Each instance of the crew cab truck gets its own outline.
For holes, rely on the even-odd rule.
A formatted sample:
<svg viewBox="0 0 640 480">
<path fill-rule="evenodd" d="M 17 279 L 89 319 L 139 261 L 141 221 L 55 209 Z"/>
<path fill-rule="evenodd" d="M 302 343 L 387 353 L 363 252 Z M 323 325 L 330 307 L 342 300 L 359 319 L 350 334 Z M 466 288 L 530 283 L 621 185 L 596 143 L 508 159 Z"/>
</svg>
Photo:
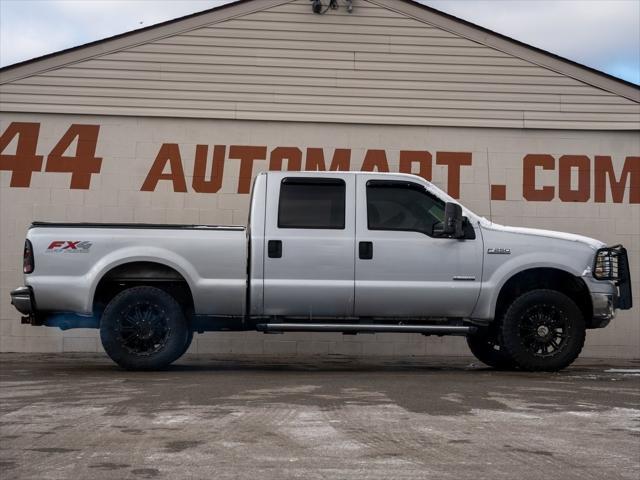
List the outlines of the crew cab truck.
<svg viewBox="0 0 640 480">
<path fill-rule="evenodd" d="M 195 332 L 222 331 L 382 333 L 405 332 L 428 335 L 465 335 L 473 355 L 493 368 L 556 371 L 574 362 L 583 347 L 586 330 L 605 327 L 619 309 L 632 308 L 631 287 L 626 249 L 578 235 L 498 225 L 474 214 L 429 182 L 414 175 L 359 172 L 269 172 L 258 175 L 253 184 L 248 227 L 181 225 L 32 223 L 24 247 L 24 286 L 11 292 L 12 304 L 24 315 L 22 323 L 63 328 L 99 328 L 103 348 L 114 361 L 126 369 L 156 369 L 168 366 L 187 350 Z"/>
</svg>

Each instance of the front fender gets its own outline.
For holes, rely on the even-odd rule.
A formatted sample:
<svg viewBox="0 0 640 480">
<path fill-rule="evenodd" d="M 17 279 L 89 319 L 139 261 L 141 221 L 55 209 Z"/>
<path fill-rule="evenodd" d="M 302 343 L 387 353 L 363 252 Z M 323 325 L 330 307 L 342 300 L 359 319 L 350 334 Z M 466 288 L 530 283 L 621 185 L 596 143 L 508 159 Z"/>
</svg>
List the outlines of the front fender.
<svg viewBox="0 0 640 480">
<path fill-rule="evenodd" d="M 545 254 L 544 260 L 540 258 L 540 252 L 522 254 L 497 264 L 501 259 L 486 259 L 481 292 L 471 317 L 479 319 L 494 319 L 498 297 L 503 286 L 516 275 L 527 270 L 542 268 L 549 268 L 564 271 L 580 278 L 584 271 L 584 265 L 580 266 L 582 262 L 578 261 L 568 262 L 565 254 L 549 252 Z M 502 257 L 500 254 L 495 257 Z"/>
</svg>

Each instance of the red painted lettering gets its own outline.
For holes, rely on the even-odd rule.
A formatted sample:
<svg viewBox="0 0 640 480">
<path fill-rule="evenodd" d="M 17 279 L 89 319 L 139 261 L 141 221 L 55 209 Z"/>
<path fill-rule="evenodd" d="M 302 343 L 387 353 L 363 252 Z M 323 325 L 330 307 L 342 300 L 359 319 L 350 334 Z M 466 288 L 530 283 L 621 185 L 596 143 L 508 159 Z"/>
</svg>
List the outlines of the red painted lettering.
<svg viewBox="0 0 640 480">
<path fill-rule="evenodd" d="M 265 160 L 266 156 L 267 148 L 258 146 L 238 146 L 234 145 L 230 147 L 229 158 L 238 159 L 240 160 L 240 169 L 237 193 L 249 193 L 253 174 L 253 165 L 256 160 Z"/>
<path fill-rule="evenodd" d="M 370 171 L 389 172 L 389 168 L 385 150 L 373 149 L 371 150 L 367 150 L 364 160 L 361 167 L 361 171 Z"/>
<path fill-rule="evenodd" d="M 212 171 L 210 179 L 206 179 L 208 145 L 197 145 L 196 150 L 194 164 L 194 171 L 192 185 L 195 192 L 202 193 L 215 193 L 219 191 L 222 185 L 226 147 L 223 145 L 215 145 L 212 156 L 213 164 Z"/>
<path fill-rule="evenodd" d="M 46 169 L 47 172 L 71 173 L 70 189 L 89 189 L 92 174 L 99 174 L 101 169 L 102 158 L 95 156 L 100 126 L 98 125 L 85 125 L 73 124 L 67 131 L 50 153 L 47 158 Z M 75 154 L 71 156 L 64 155 L 67 150 L 72 144 L 77 139 Z"/>
<path fill-rule="evenodd" d="M 447 193 L 452 197 L 456 199 L 460 197 L 460 171 L 462 166 L 468 166 L 472 165 L 472 154 L 469 152 L 436 152 L 436 164 L 441 165 L 446 165 L 448 170 L 447 179 Z"/>
<path fill-rule="evenodd" d="M 187 192 L 186 182 L 180 152 L 178 144 L 173 143 L 169 144 L 163 144 L 141 188 L 141 191 L 154 191 L 157 185 L 160 180 L 167 180 L 172 181 L 174 192 Z M 163 173 L 168 163 L 170 170 L 168 173 Z"/>
<path fill-rule="evenodd" d="M 529 154 L 524 157 L 523 162 L 523 195 L 526 200 L 531 201 L 550 201 L 554 198 L 555 190 L 554 186 L 545 186 L 538 189 L 536 186 L 536 167 L 541 167 L 546 170 L 551 170 L 555 168 L 555 160 L 551 155 L 533 154 Z"/>
<path fill-rule="evenodd" d="M 284 160 L 287 160 L 287 171 L 300 171 L 302 168 L 302 152 L 299 148 L 293 147 L 277 147 L 271 152 L 269 166 L 269 170 L 276 171 L 281 171 L 283 168 L 283 164 Z"/>
<path fill-rule="evenodd" d="M 589 200 L 590 196 L 590 161 L 588 157 L 584 155 L 562 155 L 559 160 L 559 196 L 562 201 L 567 202 L 585 202 Z M 578 177 L 578 185 L 576 190 L 572 189 L 571 182 L 571 177 L 573 169 L 577 169 Z"/>
<path fill-rule="evenodd" d="M 399 166 L 399 171 L 402 173 L 407 173 L 409 174 L 414 173 L 412 168 L 414 163 L 418 165 L 418 172 L 415 173 L 430 182 L 432 178 L 432 156 L 430 152 L 426 151 L 417 151 L 403 150 L 400 151 Z"/>
<path fill-rule="evenodd" d="M 7 128 L 0 138 L 0 152 L 3 152 L 6 148 L 16 136 L 18 137 L 15 154 L 0 154 L 0 170 L 11 171 L 10 187 L 29 187 L 31 182 L 32 172 L 41 172 L 43 157 L 40 155 L 36 155 L 36 151 L 40 127 L 39 123 L 12 122 Z"/>
<path fill-rule="evenodd" d="M 320 148 L 307 148 L 306 153 L 306 162 L 305 169 L 309 171 L 327 171 L 324 155 L 324 149 Z M 351 149 L 337 148 L 334 152 L 329 169 L 331 171 L 349 171 L 350 169 Z"/>
<path fill-rule="evenodd" d="M 606 202 L 606 179 L 609 178 L 609 185 L 611 192 L 612 199 L 614 203 L 622 203 L 624 198 L 625 188 L 629 188 L 629 203 L 634 204 L 640 203 L 640 156 L 630 156 L 626 157 L 622 171 L 618 181 L 616 179 L 611 156 L 595 156 L 595 177 L 594 200 L 600 203 Z"/>
</svg>

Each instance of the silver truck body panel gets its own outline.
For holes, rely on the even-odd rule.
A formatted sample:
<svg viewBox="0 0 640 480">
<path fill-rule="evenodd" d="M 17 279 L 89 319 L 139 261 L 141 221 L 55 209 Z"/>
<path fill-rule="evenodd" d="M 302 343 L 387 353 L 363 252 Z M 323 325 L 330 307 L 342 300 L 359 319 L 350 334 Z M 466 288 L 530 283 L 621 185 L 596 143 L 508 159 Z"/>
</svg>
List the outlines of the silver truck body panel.
<svg viewBox="0 0 640 480">
<path fill-rule="evenodd" d="M 265 229 L 265 241 L 276 240 L 282 241 L 282 258 L 270 258 L 264 253 L 264 314 L 314 317 L 344 317 L 353 316 L 354 298 L 355 207 L 355 190 L 356 176 L 340 172 L 323 174 L 323 178 L 334 178 L 344 180 L 346 189 L 345 229 L 316 229 L 278 228 L 278 210 L 277 205 L 283 178 L 294 177 L 310 177 L 309 173 L 276 172 L 267 174 L 267 195 Z"/>
<path fill-rule="evenodd" d="M 95 290 L 102 277 L 117 266 L 133 262 L 155 262 L 171 267 L 183 276 L 192 291 L 196 312 L 206 314 L 243 315 L 245 306 L 247 249 L 245 229 L 240 227 L 214 228 L 173 229 L 169 226 L 165 229 L 125 228 L 53 228 L 41 227 L 31 229 L 26 237 L 32 242 L 36 261 L 36 275 L 25 275 L 26 285 L 33 287 L 37 306 L 42 310 L 65 311 L 91 315 Z M 91 242 L 90 248 L 84 252 L 71 249 L 50 249 L 53 241 Z"/>
<path fill-rule="evenodd" d="M 475 239 L 440 238 L 415 231 L 368 230 L 366 187 L 368 180 L 398 180 L 416 183 L 445 202 L 456 201 L 430 183 L 415 175 L 359 172 L 270 172 L 257 175 L 252 193 L 249 227 L 195 227 L 99 225 L 38 226 L 27 233 L 35 254 L 35 272 L 25 275 L 25 284 L 32 288 L 38 310 L 70 312 L 86 315 L 92 314 L 95 291 L 101 279 L 115 267 L 132 262 L 154 262 L 170 267 L 183 276 L 192 293 L 196 314 L 238 317 L 238 321 L 245 316 L 348 317 L 452 317 L 488 320 L 493 319 L 500 290 L 515 274 L 534 268 L 554 268 L 582 278 L 590 291 L 598 315 L 609 316 L 617 291 L 613 282 L 594 280 L 591 271 L 596 250 L 605 246 L 602 242 L 577 235 L 496 225 L 462 208 L 475 233 Z M 341 179 L 345 184 L 345 229 L 324 229 L 278 228 L 279 191 L 285 177 L 315 177 Z M 372 242 L 373 258 L 361 259 L 358 252 L 359 242 Z M 282 241 L 282 257 L 268 257 L 269 240 Z M 63 248 L 69 242 L 84 242 L 85 248 Z"/>
<path fill-rule="evenodd" d="M 602 242 L 586 237 L 543 230 L 510 227 L 506 227 L 483 220 L 479 222 L 485 245 L 485 257 L 482 281 L 482 290 L 472 317 L 483 319 L 493 318 L 499 293 L 504 284 L 515 275 L 526 270 L 537 268 L 553 268 L 567 272 L 586 281 L 588 287 L 597 284 L 598 291 L 614 293 L 616 287 L 612 282 L 595 280 L 591 275 L 591 268 L 597 248 L 606 246 Z M 497 251 L 509 251 L 509 254 L 489 254 L 490 249 Z"/>
<path fill-rule="evenodd" d="M 368 230 L 367 215 L 357 215 L 356 243 L 368 241 L 373 243 L 373 259 L 356 258 L 355 316 L 436 316 L 469 317 L 474 307 L 480 291 L 483 255 L 483 240 L 476 225 L 476 238 L 472 240 L 462 240 L 432 237 L 424 233 L 412 231 L 392 231 Z M 357 212 L 367 212 L 366 185 L 369 180 L 408 180 L 401 175 L 359 175 L 357 185 Z M 411 182 L 419 183 L 412 177 Z"/>
<path fill-rule="evenodd" d="M 266 246 L 265 237 L 265 222 L 267 198 L 267 174 L 259 174 L 254 180 L 252 192 L 252 201 L 250 207 L 248 226 L 249 256 L 248 286 L 249 290 L 248 307 L 248 315 L 259 316 L 263 314 L 264 302 L 264 258 Z"/>
</svg>

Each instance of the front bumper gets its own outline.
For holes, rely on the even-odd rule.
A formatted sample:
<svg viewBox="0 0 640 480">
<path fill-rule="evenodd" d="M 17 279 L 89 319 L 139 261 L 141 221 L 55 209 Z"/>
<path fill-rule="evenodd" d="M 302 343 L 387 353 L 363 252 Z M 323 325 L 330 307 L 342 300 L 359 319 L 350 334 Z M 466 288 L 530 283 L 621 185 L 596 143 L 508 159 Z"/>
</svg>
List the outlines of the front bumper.
<svg viewBox="0 0 640 480">
<path fill-rule="evenodd" d="M 11 299 L 11 303 L 18 311 L 24 315 L 30 316 L 35 315 L 36 310 L 36 306 L 32 288 L 27 286 L 17 288 L 10 293 Z"/>
<path fill-rule="evenodd" d="M 593 308 L 593 319 L 599 321 L 609 321 L 615 317 L 615 311 L 618 300 L 617 295 L 606 293 L 591 293 L 592 304 Z"/>
</svg>

